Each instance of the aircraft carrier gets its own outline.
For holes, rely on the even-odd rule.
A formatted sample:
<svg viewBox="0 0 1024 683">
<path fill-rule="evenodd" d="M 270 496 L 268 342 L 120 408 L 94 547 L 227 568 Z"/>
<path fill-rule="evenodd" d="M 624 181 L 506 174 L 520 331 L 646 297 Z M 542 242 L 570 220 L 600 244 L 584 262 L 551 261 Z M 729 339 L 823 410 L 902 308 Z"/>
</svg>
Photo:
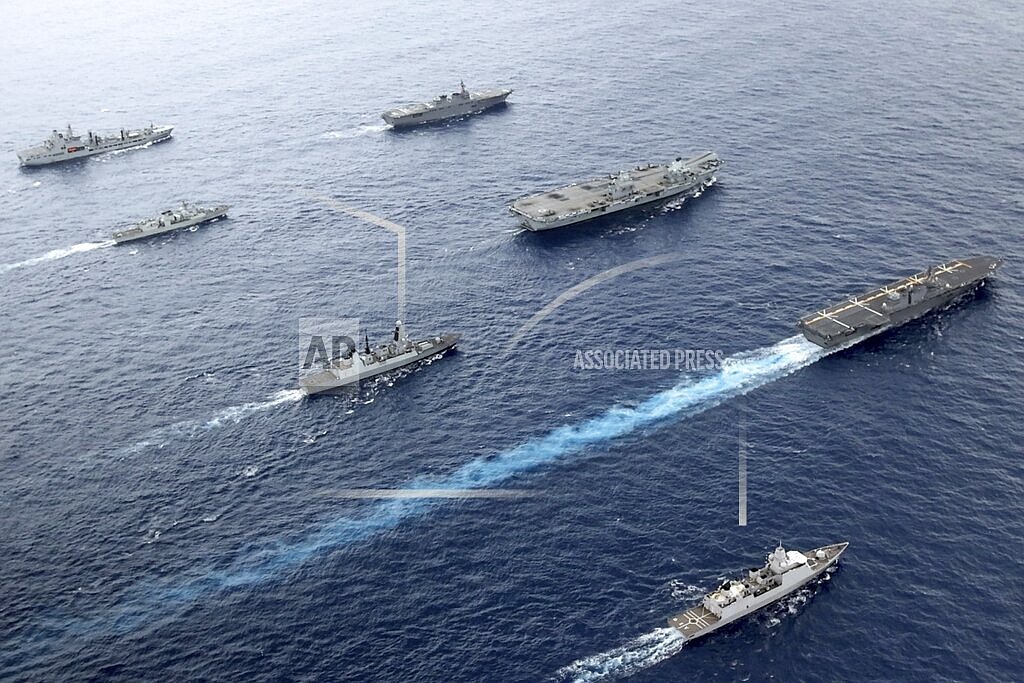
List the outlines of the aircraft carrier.
<svg viewBox="0 0 1024 683">
<path fill-rule="evenodd" d="M 409 127 L 451 119 L 471 114 L 476 114 L 504 103 L 513 90 L 507 89 L 472 91 L 467 90 L 464 83 L 460 82 L 460 90 L 451 94 L 441 94 L 429 102 L 404 105 L 383 113 L 382 118 L 389 124 L 396 128 Z"/>
<path fill-rule="evenodd" d="M 601 178 L 573 184 L 550 191 L 521 198 L 511 204 L 509 210 L 523 219 L 523 226 L 532 231 L 542 231 L 569 225 L 635 207 L 682 196 L 697 196 L 716 181 L 715 173 L 723 163 L 713 152 L 706 152 L 685 161 L 680 158 L 668 165 L 647 164 Z"/>
<path fill-rule="evenodd" d="M 127 149 L 165 140 L 171 137 L 173 126 L 150 126 L 136 130 L 121 129 L 118 134 L 100 135 L 89 131 L 85 136 L 74 134 L 70 124 L 65 131 L 53 130 L 50 136 L 40 145 L 17 152 L 20 164 L 24 166 L 41 166 L 118 150 Z"/>
<path fill-rule="evenodd" d="M 826 348 L 847 346 L 940 308 L 982 285 L 1002 264 L 1002 260 L 994 257 L 982 256 L 948 262 L 858 295 L 850 297 L 839 303 L 802 317 L 797 324 L 798 328 L 809 341 Z"/>
<path fill-rule="evenodd" d="M 706 595 L 701 603 L 668 620 L 669 625 L 679 631 L 689 641 L 706 635 L 783 598 L 821 575 L 830 567 L 835 564 L 848 547 L 848 543 L 843 542 L 804 552 L 785 550 L 781 545 L 768 555 L 764 567 L 749 570 L 746 577 L 725 581 L 720 587 Z"/>
</svg>

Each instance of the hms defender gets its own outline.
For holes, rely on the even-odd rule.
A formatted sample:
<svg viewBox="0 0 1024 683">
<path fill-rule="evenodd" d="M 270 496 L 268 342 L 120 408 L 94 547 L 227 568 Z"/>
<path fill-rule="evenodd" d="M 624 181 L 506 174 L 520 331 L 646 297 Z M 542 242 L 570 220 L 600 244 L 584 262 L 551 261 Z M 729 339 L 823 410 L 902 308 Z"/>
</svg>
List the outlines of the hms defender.
<svg viewBox="0 0 1024 683">
<path fill-rule="evenodd" d="M 419 340 L 412 340 L 406 335 L 403 323 L 397 320 L 392 341 L 383 343 L 371 348 L 367 336 L 363 350 L 350 348 L 343 354 L 324 363 L 321 368 L 300 376 L 300 389 L 308 395 L 335 390 L 356 384 L 360 381 L 410 365 L 419 361 L 437 356 L 454 347 L 460 339 L 460 335 L 451 333 Z"/>
<path fill-rule="evenodd" d="M 796 326 L 808 340 L 824 348 L 847 346 L 940 308 L 981 286 L 989 276 L 993 274 L 1002 263 L 1000 259 L 984 256 L 947 262 L 853 297 L 819 311 L 803 316 Z"/>
<path fill-rule="evenodd" d="M 121 129 L 118 134 L 100 135 L 89 131 L 86 135 L 74 134 L 70 124 L 64 132 L 53 130 L 50 136 L 39 145 L 19 151 L 17 155 L 22 166 L 41 166 L 113 151 L 137 147 L 165 140 L 171 137 L 173 126 L 152 126 L 136 130 Z"/>
<path fill-rule="evenodd" d="M 451 94 L 440 94 L 430 102 L 405 105 L 382 113 L 382 118 L 395 128 L 401 128 L 436 122 L 478 113 L 505 103 L 508 96 L 512 93 L 511 89 L 468 91 L 463 82 L 460 82 L 460 90 Z"/>
<path fill-rule="evenodd" d="M 686 160 L 678 158 L 669 165 L 648 164 L 601 178 L 573 184 L 550 191 L 521 198 L 510 204 L 509 210 L 523 219 L 523 226 L 532 231 L 548 230 L 577 223 L 604 215 L 681 196 L 698 196 L 716 181 L 715 173 L 722 165 L 721 160 L 711 151 Z"/>
<path fill-rule="evenodd" d="M 685 638 L 687 642 L 706 635 L 783 598 L 823 574 L 827 569 L 835 564 L 848 547 L 848 543 L 843 542 L 804 552 L 785 550 L 781 545 L 768 555 L 764 567 L 750 569 L 745 577 L 726 581 L 715 590 L 707 594 L 701 603 L 668 620 L 669 625 L 679 631 Z"/>
</svg>

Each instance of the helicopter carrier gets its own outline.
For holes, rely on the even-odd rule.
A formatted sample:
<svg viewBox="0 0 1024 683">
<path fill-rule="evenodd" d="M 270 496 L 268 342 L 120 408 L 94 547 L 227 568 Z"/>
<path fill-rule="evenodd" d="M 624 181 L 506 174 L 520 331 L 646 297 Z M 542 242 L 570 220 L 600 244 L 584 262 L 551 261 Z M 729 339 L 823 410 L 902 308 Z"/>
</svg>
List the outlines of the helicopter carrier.
<svg viewBox="0 0 1024 683">
<path fill-rule="evenodd" d="M 40 145 L 19 151 L 17 155 L 22 166 L 41 166 L 113 151 L 137 147 L 165 140 L 171 137 L 173 126 L 151 126 L 140 129 L 121 129 L 118 134 L 101 135 L 88 131 L 86 135 L 74 134 L 70 124 L 65 131 L 53 130 L 50 136 Z"/>
<path fill-rule="evenodd" d="M 451 333 L 419 340 L 412 340 L 406 335 L 403 323 L 397 320 L 392 340 L 371 348 L 368 337 L 364 337 L 364 349 L 350 348 L 338 357 L 331 359 L 322 367 L 299 378 L 300 388 L 308 395 L 339 389 L 387 372 L 393 371 L 417 362 L 441 354 L 455 346 L 461 335 Z"/>
<path fill-rule="evenodd" d="M 164 211 L 156 217 L 142 221 L 127 229 L 113 233 L 112 238 L 117 244 L 140 239 L 176 230 L 195 226 L 225 217 L 230 206 L 222 205 L 207 207 L 198 206 L 187 202 L 183 202 L 178 208 Z"/>
<path fill-rule="evenodd" d="M 983 285 L 1002 263 L 1000 259 L 987 256 L 982 256 L 947 262 L 880 287 L 846 299 L 839 303 L 802 317 L 797 324 L 798 328 L 809 341 L 826 348 L 847 346 L 940 308 Z"/>
<path fill-rule="evenodd" d="M 745 577 L 725 581 L 715 590 L 704 596 L 702 603 L 668 619 L 669 625 L 681 632 L 687 642 L 706 635 L 783 598 L 820 576 L 830 567 L 834 565 L 846 550 L 849 543 L 843 542 L 803 552 L 784 549 L 781 544 L 767 556 L 764 567 L 750 569 Z"/>
<path fill-rule="evenodd" d="M 512 89 L 502 89 L 471 91 L 467 90 L 464 83 L 460 81 L 460 91 L 439 95 L 429 102 L 404 105 L 384 112 L 381 117 L 389 124 L 396 128 L 410 127 L 460 117 L 466 115 L 479 113 L 505 103 L 508 96 L 512 93 Z"/>
<path fill-rule="evenodd" d="M 672 198 L 687 196 L 698 196 L 716 181 L 715 173 L 722 165 L 722 161 L 712 152 L 706 152 L 685 161 L 680 157 L 668 165 L 647 164 L 601 178 L 572 184 L 550 191 L 521 198 L 512 203 L 509 208 L 512 213 L 522 217 L 523 226 L 532 231 L 542 231 L 569 225 L 616 212 Z"/>
</svg>

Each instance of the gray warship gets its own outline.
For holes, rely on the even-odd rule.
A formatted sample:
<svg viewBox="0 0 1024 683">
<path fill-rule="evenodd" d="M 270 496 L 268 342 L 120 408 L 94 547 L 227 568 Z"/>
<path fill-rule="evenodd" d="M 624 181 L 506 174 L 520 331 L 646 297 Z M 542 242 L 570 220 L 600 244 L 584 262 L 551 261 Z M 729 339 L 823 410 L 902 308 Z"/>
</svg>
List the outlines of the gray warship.
<svg viewBox="0 0 1024 683">
<path fill-rule="evenodd" d="M 460 90 L 451 94 L 441 94 L 429 102 L 403 105 L 394 109 L 383 112 L 382 117 L 386 122 L 396 128 L 408 127 L 450 119 L 481 112 L 504 103 L 507 97 L 512 93 L 512 89 L 502 89 L 471 91 L 467 90 L 464 83 L 460 81 Z"/>
<path fill-rule="evenodd" d="M 117 244 L 145 238 L 151 236 L 198 225 L 225 217 L 230 205 L 220 205 L 209 207 L 198 206 L 187 202 L 182 202 L 180 206 L 174 209 L 164 211 L 156 217 L 142 221 L 127 229 L 113 233 L 112 237 Z"/>
<path fill-rule="evenodd" d="M 19 151 L 17 155 L 22 166 L 41 166 L 118 150 L 127 149 L 165 140 L 171 137 L 173 126 L 151 126 L 140 129 L 121 129 L 118 134 L 100 135 L 90 131 L 85 135 L 75 135 L 70 125 L 63 131 L 53 130 L 50 136 L 40 145 Z"/>
<path fill-rule="evenodd" d="M 802 317 L 797 324 L 798 328 L 809 341 L 826 348 L 847 346 L 940 308 L 983 285 L 1002 263 L 1001 259 L 985 256 L 947 262 L 864 293 L 850 297 L 839 303 Z"/>
<path fill-rule="evenodd" d="M 848 547 L 847 541 L 814 549 L 806 552 L 786 551 L 781 545 L 768 555 L 764 567 L 750 569 L 745 577 L 726 581 L 715 590 L 706 595 L 701 603 L 668 620 L 669 625 L 681 632 L 687 642 L 706 635 L 783 598 L 821 575 L 839 559 Z"/>
<path fill-rule="evenodd" d="M 364 346 L 363 350 L 349 349 L 338 358 L 333 358 L 322 367 L 299 378 L 300 388 L 308 395 L 334 390 L 355 384 L 359 381 L 401 368 L 444 352 L 454 347 L 460 339 L 460 335 L 451 333 L 419 340 L 412 340 L 406 335 L 403 323 L 397 320 L 392 341 L 380 344 L 371 348 L 368 337 L 364 337 Z"/>
<path fill-rule="evenodd" d="M 651 203 L 684 196 L 698 196 L 716 181 L 715 173 L 723 164 L 714 152 L 706 152 L 686 160 L 678 158 L 669 165 L 648 164 L 601 178 L 573 184 L 550 191 L 521 198 L 509 205 L 510 211 L 523 219 L 523 226 L 532 231 L 549 230 Z"/>
</svg>

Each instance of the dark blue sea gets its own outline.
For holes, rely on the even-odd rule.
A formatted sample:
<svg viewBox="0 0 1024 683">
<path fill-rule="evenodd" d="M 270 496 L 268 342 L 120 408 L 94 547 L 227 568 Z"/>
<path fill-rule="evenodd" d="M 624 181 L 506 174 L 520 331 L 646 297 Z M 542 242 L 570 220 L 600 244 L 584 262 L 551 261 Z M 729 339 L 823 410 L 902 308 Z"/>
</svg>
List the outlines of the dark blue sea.
<svg viewBox="0 0 1024 683">
<path fill-rule="evenodd" d="M 0 679 L 36 681 L 487 681 L 602 680 L 1007 681 L 1020 675 L 1024 645 L 1024 241 L 1024 11 L 1016 2 L 586 2 L 176 2 L 111 7 L 15 1 L 4 6 L 0 63 Z M 389 335 L 396 315 L 396 235 L 337 207 L 366 211 L 407 228 L 407 326 L 414 336 L 457 330 L 464 338 L 455 353 L 348 394 L 304 399 L 297 390 L 300 318 L 355 318 L 376 339 Z M 844 351 L 828 354 L 794 336 L 797 317 L 832 301 L 948 260 L 984 254 L 1007 259 L 996 278 L 968 300 Z M 548 233 L 522 233 L 505 207 L 512 199 L 568 182 L 710 149 L 726 161 L 716 184 L 699 198 Z M 685 648 L 665 625 L 719 581 L 758 563 L 780 541 L 800 550 L 845 540 L 851 544 L 836 572 L 753 617 Z M 48 168 L 20 170 L 14 153 L 64 126 L 104 131 L 153 123 L 176 125 L 169 142 Z M 384 128 L 381 110 L 456 89 L 460 78 L 471 88 L 514 87 L 508 106 L 471 119 L 403 133 Z M 717 369 L 589 370 L 574 366 L 577 350 L 674 349 L 718 351 L 731 362 Z M 109 233 L 184 199 L 232 203 L 228 220 L 114 248 Z M 746 453 L 748 523 L 739 525 L 739 454 Z M 410 487 L 462 491 L 463 496 L 394 497 Z"/>
</svg>

